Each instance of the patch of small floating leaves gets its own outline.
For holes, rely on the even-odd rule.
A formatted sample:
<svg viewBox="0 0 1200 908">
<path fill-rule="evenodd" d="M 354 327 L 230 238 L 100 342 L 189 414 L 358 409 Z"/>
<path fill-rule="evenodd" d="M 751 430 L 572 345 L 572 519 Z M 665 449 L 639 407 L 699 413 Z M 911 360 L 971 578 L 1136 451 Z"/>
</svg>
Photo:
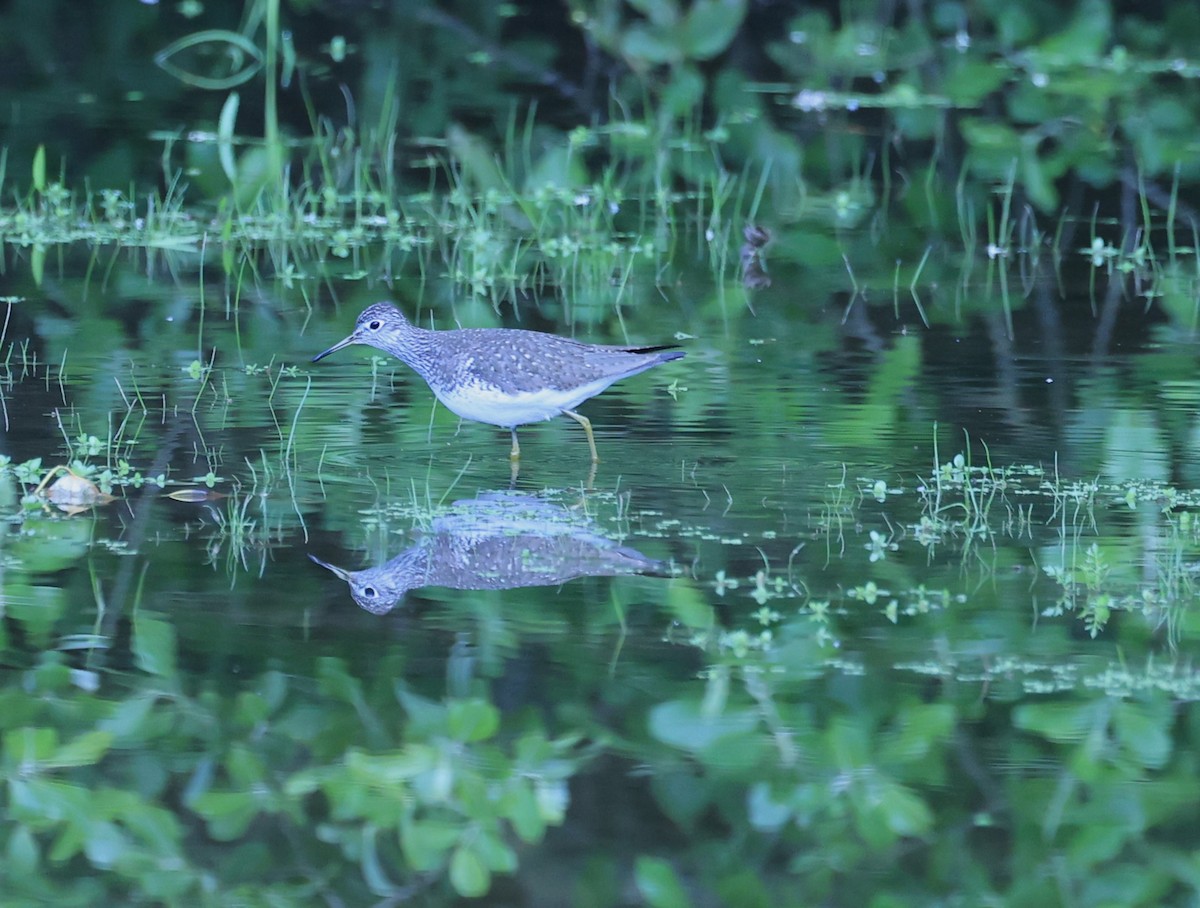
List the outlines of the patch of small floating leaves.
<svg viewBox="0 0 1200 908">
<path fill-rule="evenodd" d="M 998 655 L 982 665 L 969 666 L 954 658 L 899 662 L 893 665 L 896 670 L 930 677 L 951 678 L 958 682 L 991 685 L 1017 684 L 1024 693 L 1039 694 L 1063 693 L 1083 689 L 1101 691 L 1109 696 L 1122 699 L 1140 696 L 1150 692 L 1163 692 L 1177 700 L 1188 702 L 1200 701 L 1200 669 L 1172 662 L 1149 661 L 1140 670 L 1115 662 L 1091 672 L 1080 662 L 1046 662 L 1015 655 Z"/>
</svg>

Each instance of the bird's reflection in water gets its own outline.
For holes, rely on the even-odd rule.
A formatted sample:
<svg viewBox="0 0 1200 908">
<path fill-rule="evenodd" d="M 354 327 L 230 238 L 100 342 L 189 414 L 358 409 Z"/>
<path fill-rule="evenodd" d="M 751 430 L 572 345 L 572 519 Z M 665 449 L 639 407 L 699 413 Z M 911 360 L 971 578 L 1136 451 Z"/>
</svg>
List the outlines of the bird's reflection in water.
<svg viewBox="0 0 1200 908">
<path fill-rule="evenodd" d="M 374 614 L 384 614 L 396 607 L 410 590 L 430 586 L 479 590 L 558 585 L 583 576 L 653 575 L 672 576 L 671 566 L 603 535 L 587 516 L 547 500 L 515 492 L 491 492 L 456 503 L 418 536 L 416 543 L 381 566 L 355 571 L 341 569 L 310 554 L 310 558 L 348 583 L 353 598 L 362 608 Z"/>
</svg>

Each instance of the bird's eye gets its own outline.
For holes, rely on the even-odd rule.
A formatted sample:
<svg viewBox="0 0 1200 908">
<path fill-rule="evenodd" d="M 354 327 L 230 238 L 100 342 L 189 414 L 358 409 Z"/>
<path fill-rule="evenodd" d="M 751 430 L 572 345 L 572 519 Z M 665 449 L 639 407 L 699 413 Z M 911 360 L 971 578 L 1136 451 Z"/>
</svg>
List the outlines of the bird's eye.
<svg viewBox="0 0 1200 908">
<path fill-rule="evenodd" d="M 368 322 L 368 328 L 373 331 L 378 330 L 382 327 L 382 322 L 377 319 Z"/>
<path fill-rule="evenodd" d="M 368 586 L 363 589 L 363 594 L 368 598 L 376 598 L 377 592 L 375 588 L 371 586 Z"/>
</svg>

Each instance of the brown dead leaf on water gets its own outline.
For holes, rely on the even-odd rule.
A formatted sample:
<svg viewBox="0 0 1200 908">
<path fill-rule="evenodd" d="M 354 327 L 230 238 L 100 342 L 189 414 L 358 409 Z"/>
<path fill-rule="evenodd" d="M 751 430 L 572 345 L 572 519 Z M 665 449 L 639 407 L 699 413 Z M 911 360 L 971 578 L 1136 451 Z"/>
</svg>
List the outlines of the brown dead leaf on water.
<svg viewBox="0 0 1200 908">
<path fill-rule="evenodd" d="M 107 504 L 116 499 L 111 495 L 103 492 L 94 482 L 65 470 L 45 491 L 43 497 L 69 515 L 79 514 L 95 506 Z"/>
</svg>

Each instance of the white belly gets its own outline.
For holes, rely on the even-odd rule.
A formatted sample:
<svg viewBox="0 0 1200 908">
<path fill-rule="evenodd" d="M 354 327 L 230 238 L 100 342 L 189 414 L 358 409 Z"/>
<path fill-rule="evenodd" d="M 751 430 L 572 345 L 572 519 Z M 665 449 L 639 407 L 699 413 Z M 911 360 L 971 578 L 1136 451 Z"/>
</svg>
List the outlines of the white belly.
<svg viewBox="0 0 1200 908">
<path fill-rule="evenodd" d="M 462 418 L 508 428 L 552 418 L 601 392 L 616 379 L 605 377 L 582 387 L 566 390 L 549 389 L 512 395 L 502 395 L 491 386 L 475 385 L 449 392 L 434 392 L 442 404 Z"/>
</svg>

